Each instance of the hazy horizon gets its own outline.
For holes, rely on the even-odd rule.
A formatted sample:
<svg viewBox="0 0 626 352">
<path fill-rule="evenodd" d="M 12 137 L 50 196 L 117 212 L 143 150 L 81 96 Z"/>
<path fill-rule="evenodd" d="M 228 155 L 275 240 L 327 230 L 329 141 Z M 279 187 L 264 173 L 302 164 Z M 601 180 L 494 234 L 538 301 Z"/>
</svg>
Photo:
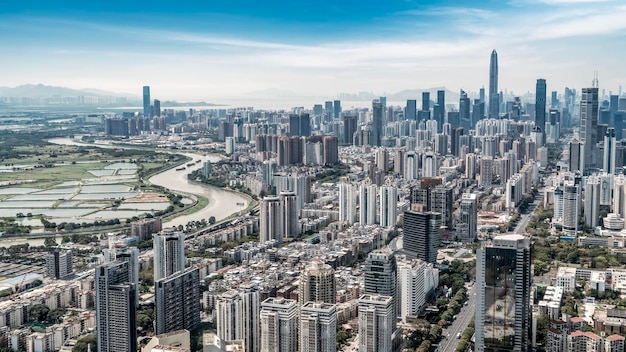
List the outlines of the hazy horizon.
<svg viewBox="0 0 626 352">
<path fill-rule="evenodd" d="M 299 96 L 332 97 L 340 93 L 376 92 L 394 92 L 422 87 L 445 87 L 453 91 L 474 91 L 487 86 L 489 58 L 492 49 L 496 48 L 499 58 L 499 87 L 520 96 L 535 91 L 536 78 L 546 78 L 549 91 L 563 92 L 565 86 L 578 89 L 592 85 L 594 70 L 599 72 L 600 88 L 616 93 L 626 79 L 626 70 L 620 61 L 626 49 L 621 45 L 626 40 L 626 6 L 619 1 L 585 0 L 522 0 L 474 2 L 435 1 L 427 5 L 407 1 L 375 2 L 346 2 L 319 1 L 314 3 L 275 1 L 260 3 L 244 0 L 235 3 L 169 4 L 138 2 L 85 3 L 72 1 L 15 3 L 0 3 L 0 43 L 11 50 L 0 58 L 3 75 L 0 87 L 39 83 L 76 89 L 92 88 L 139 95 L 142 85 L 150 85 L 152 96 L 164 100 L 195 101 L 239 98 L 250 92 L 274 89 L 293 92 Z"/>
</svg>

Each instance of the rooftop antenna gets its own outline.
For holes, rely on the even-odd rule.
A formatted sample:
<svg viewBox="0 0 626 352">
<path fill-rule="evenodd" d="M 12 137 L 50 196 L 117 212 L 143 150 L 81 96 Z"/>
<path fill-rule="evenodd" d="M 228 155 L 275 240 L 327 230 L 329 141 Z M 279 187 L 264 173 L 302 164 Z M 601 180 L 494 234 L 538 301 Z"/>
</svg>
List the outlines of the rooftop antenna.
<svg viewBox="0 0 626 352">
<path fill-rule="evenodd" d="M 595 72 L 594 70 L 594 78 L 592 82 L 592 87 L 594 88 L 598 88 L 599 86 L 598 73 L 597 69 Z"/>
</svg>

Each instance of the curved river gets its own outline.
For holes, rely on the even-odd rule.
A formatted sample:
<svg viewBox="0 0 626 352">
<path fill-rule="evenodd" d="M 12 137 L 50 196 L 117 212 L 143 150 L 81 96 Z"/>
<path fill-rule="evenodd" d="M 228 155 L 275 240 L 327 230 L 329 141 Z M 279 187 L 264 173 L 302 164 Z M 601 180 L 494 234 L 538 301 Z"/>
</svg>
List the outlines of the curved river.
<svg viewBox="0 0 626 352">
<path fill-rule="evenodd" d="M 192 158 L 192 162 L 201 159 L 200 163 L 195 164 L 183 171 L 177 171 L 173 168 L 153 176 L 149 180 L 150 183 L 164 187 L 174 191 L 178 191 L 201 196 L 206 197 L 209 202 L 207 206 L 189 215 L 184 215 L 173 218 L 163 223 L 164 227 L 169 227 L 181 225 L 186 225 L 189 221 L 206 219 L 208 220 L 213 215 L 218 221 L 244 209 L 249 205 L 250 199 L 236 192 L 228 191 L 216 187 L 191 183 L 187 178 L 187 174 L 193 171 L 201 168 L 204 161 L 217 162 L 221 156 L 210 154 L 206 156 L 185 152 L 187 153 L 179 153 Z M 12 238 L 0 239 L 0 246 L 6 246 L 25 243 L 28 242 L 31 246 L 43 245 L 43 239 L 34 239 L 16 238 Z M 71 139 L 67 138 L 56 138 L 48 140 L 52 144 L 85 146 L 85 144 L 78 143 Z M 88 145 L 103 148 L 123 148 L 132 149 L 131 147 L 97 144 L 90 144 Z"/>
</svg>

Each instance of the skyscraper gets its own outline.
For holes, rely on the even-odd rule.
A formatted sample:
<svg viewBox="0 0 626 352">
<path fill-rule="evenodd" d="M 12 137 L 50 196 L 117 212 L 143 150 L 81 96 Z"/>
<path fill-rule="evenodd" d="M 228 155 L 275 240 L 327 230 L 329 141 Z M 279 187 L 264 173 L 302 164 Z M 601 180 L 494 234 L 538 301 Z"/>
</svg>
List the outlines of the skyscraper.
<svg viewBox="0 0 626 352">
<path fill-rule="evenodd" d="M 408 120 L 416 120 L 417 118 L 416 100 L 412 99 L 408 100 L 407 100 L 406 104 L 405 113 L 405 119 Z"/>
<path fill-rule="evenodd" d="M 334 119 L 337 120 L 339 119 L 341 111 L 342 111 L 341 105 L 341 101 L 339 100 L 334 100 L 333 109 L 334 115 Z"/>
<path fill-rule="evenodd" d="M 301 307 L 300 322 L 300 348 L 299 352 L 333 352 L 337 351 L 336 342 L 337 321 L 336 312 L 336 305 L 322 302 L 307 302 Z"/>
<path fill-rule="evenodd" d="M 176 231 L 172 228 L 170 228 L 153 235 L 154 261 L 154 281 L 156 281 L 167 277 L 173 274 L 184 270 L 185 264 L 184 244 L 185 236 L 183 232 Z"/>
<path fill-rule="evenodd" d="M 601 185 L 601 181 L 599 177 L 591 176 L 586 179 L 584 198 L 584 205 L 585 225 L 592 229 L 598 226 L 599 222 L 600 200 Z"/>
<path fill-rule="evenodd" d="M 380 213 L 380 226 L 387 227 L 396 227 L 397 209 L 397 189 L 392 185 L 386 185 L 381 187 L 380 188 Z"/>
<path fill-rule="evenodd" d="M 583 144 L 583 151 L 581 160 L 585 161 L 581 165 L 585 169 L 597 167 L 596 145 L 598 141 L 598 87 L 592 88 L 582 88 L 582 97 L 580 105 L 580 127 L 579 131 L 580 139 Z"/>
<path fill-rule="evenodd" d="M 56 248 L 47 254 L 45 259 L 46 259 L 47 276 L 48 276 L 54 279 L 64 279 L 72 276 L 73 272 L 72 255 L 71 251 L 66 251 Z"/>
<path fill-rule="evenodd" d="M 438 90 L 437 93 L 437 100 L 436 104 L 434 108 L 434 117 L 438 124 L 439 131 L 441 131 L 442 127 L 445 122 L 445 90 Z"/>
<path fill-rule="evenodd" d="M 150 87 L 148 86 L 144 86 L 143 89 L 143 117 L 148 118 L 150 117 L 150 110 L 151 112 L 150 103 L 151 102 L 150 95 Z"/>
<path fill-rule="evenodd" d="M 393 350 L 392 341 L 392 335 L 395 328 L 396 317 L 394 313 L 394 305 L 393 298 L 389 296 L 365 294 L 359 298 L 358 307 L 359 352 L 390 352 Z"/>
<path fill-rule="evenodd" d="M 471 103 L 465 91 L 461 90 L 460 92 L 459 105 L 459 121 L 460 125 L 466 132 L 472 130 L 474 125 L 475 125 L 476 121 L 472 121 L 470 113 Z M 454 126 L 454 123 L 452 127 L 460 127 L 458 126 Z"/>
<path fill-rule="evenodd" d="M 356 195 L 354 187 L 349 181 L 343 181 L 338 185 L 339 189 L 339 221 L 349 223 L 347 224 L 352 224 L 355 222 L 356 214 Z"/>
<path fill-rule="evenodd" d="M 357 130 L 357 126 L 358 116 L 349 116 L 343 115 L 343 145 L 353 145 L 353 140 L 354 134 Z"/>
<path fill-rule="evenodd" d="M 481 352 L 492 351 L 512 351 L 525 352 L 529 350 L 531 338 L 531 321 L 530 296 L 531 286 L 531 256 L 530 239 L 521 235 L 498 235 L 491 241 L 484 244 L 477 252 L 477 266 L 475 324 L 475 351 Z"/>
<path fill-rule="evenodd" d="M 422 107 L 421 111 L 430 111 L 430 92 L 424 91 L 426 92 L 422 92 Z"/>
<path fill-rule="evenodd" d="M 383 128 L 384 124 L 383 119 L 383 104 L 374 100 L 372 108 L 372 133 L 371 146 L 381 146 L 381 141 L 383 133 Z"/>
<path fill-rule="evenodd" d="M 360 210 L 359 215 L 359 222 L 361 226 L 370 225 L 376 224 L 376 208 L 377 188 L 376 184 L 371 184 L 370 180 L 366 179 L 360 186 L 359 197 Z"/>
<path fill-rule="evenodd" d="M 335 272 L 331 266 L 316 258 L 307 265 L 302 272 L 300 278 L 299 293 L 298 297 L 301 305 L 307 302 L 323 302 L 333 304 L 336 302 L 336 297 Z"/>
<path fill-rule="evenodd" d="M 104 264 L 96 268 L 96 276 L 95 280 L 96 292 L 97 347 L 99 351 L 107 352 L 128 351 L 136 351 L 137 346 L 135 290 L 137 289 L 134 284 L 129 281 L 130 263 L 117 261 Z"/>
<path fill-rule="evenodd" d="M 460 204 L 459 221 L 456 226 L 456 235 L 461 239 L 469 241 L 473 241 L 476 239 L 477 227 L 477 194 L 463 193 Z"/>
<path fill-rule="evenodd" d="M 545 137 L 546 113 L 546 96 L 547 92 L 546 81 L 545 79 L 537 79 L 536 88 L 535 113 L 535 126 L 540 128 Z"/>
<path fill-rule="evenodd" d="M 604 137 L 604 150 L 603 167 L 604 171 L 610 174 L 615 174 L 616 166 L 616 143 L 615 130 L 613 127 L 609 127 Z"/>
<path fill-rule="evenodd" d="M 436 263 L 437 253 L 441 239 L 440 230 L 442 223 L 442 217 L 440 213 L 430 212 L 423 212 L 405 211 L 403 228 L 404 230 L 404 249 L 409 259 L 419 259 L 431 263 Z"/>
<path fill-rule="evenodd" d="M 368 254 L 365 266 L 365 278 L 364 282 L 365 286 L 364 291 L 365 294 L 379 294 L 392 297 L 394 308 L 394 317 L 396 317 L 399 311 L 397 297 L 397 265 L 394 253 L 388 246 L 383 248 L 373 251 Z"/>
<path fill-rule="evenodd" d="M 497 119 L 499 116 L 499 103 L 498 80 L 498 62 L 497 53 L 495 49 L 491 53 L 490 61 L 489 78 L 489 118 Z"/>
<path fill-rule="evenodd" d="M 260 216 L 259 223 L 260 224 L 259 235 L 260 242 L 264 243 L 271 240 L 274 240 L 281 244 L 283 237 L 283 228 L 282 224 L 281 203 L 280 198 L 274 196 L 272 197 L 265 197 L 261 202 Z"/>
<path fill-rule="evenodd" d="M 260 349 L 260 303 L 259 292 L 254 283 L 244 283 L 239 286 L 238 291 L 228 291 L 219 296 L 216 303 L 217 335 L 221 341 L 243 340 L 245 347 L 245 351 L 258 352 Z"/>
<path fill-rule="evenodd" d="M 267 298 L 261 305 L 260 319 L 261 325 L 261 352 L 297 352 L 298 348 L 298 340 L 297 336 L 298 328 L 298 305 L 295 300 L 279 298 Z"/>
<path fill-rule="evenodd" d="M 162 334 L 183 329 L 191 331 L 200 325 L 200 276 L 198 268 L 191 267 L 155 282 L 155 334 Z"/>
<path fill-rule="evenodd" d="M 421 309 L 426 303 L 426 298 L 428 294 L 438 286 L 439 270 L 433 267 L 433 265 L 417 259 L 411 260 L 404 260 L 400 259 L 397 263 L 398 271 L 398 290 L 399 314 L 403 322 L 406 322 L 408 317 L 415 317 L 419 315 Z"/>
<path fill-rule="evenodd" d="M 281 219 L 282 233 L 284 237 L 289 237 L 293 238 L 300 234 L 300 225 L 298 219 L 297 209 L 298 209 L 296 202 L 297 202 L 297 198 L 295 192 L 289 191 L 282 191 L 279 196 L 280 200 L 281 212 Z"/>
</svg>

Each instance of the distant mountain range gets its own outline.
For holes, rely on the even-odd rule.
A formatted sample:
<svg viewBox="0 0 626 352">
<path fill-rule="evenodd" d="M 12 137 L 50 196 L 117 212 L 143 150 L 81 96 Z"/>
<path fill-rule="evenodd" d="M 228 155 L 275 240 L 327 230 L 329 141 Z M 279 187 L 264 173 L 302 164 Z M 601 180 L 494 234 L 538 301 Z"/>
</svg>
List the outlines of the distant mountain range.
<svg viewBox="0 0 626 352">
<path fill-rule="evenodd" d="M 0 87 L 0 97 L 33 98 L 49 98 L 57 96 L 65 97 L 74 96 L 95 96 L 106 97 L 104 96 L 126 98 L 130 100 L 140 100 L 140 96 L 127 93 L 118 93 L 95 89 L 88 88 L 82 89 L 74 89 L 63 87 L 43 85 L 43 84 L 27 84 L 14 87 Z"/>
</svg>

